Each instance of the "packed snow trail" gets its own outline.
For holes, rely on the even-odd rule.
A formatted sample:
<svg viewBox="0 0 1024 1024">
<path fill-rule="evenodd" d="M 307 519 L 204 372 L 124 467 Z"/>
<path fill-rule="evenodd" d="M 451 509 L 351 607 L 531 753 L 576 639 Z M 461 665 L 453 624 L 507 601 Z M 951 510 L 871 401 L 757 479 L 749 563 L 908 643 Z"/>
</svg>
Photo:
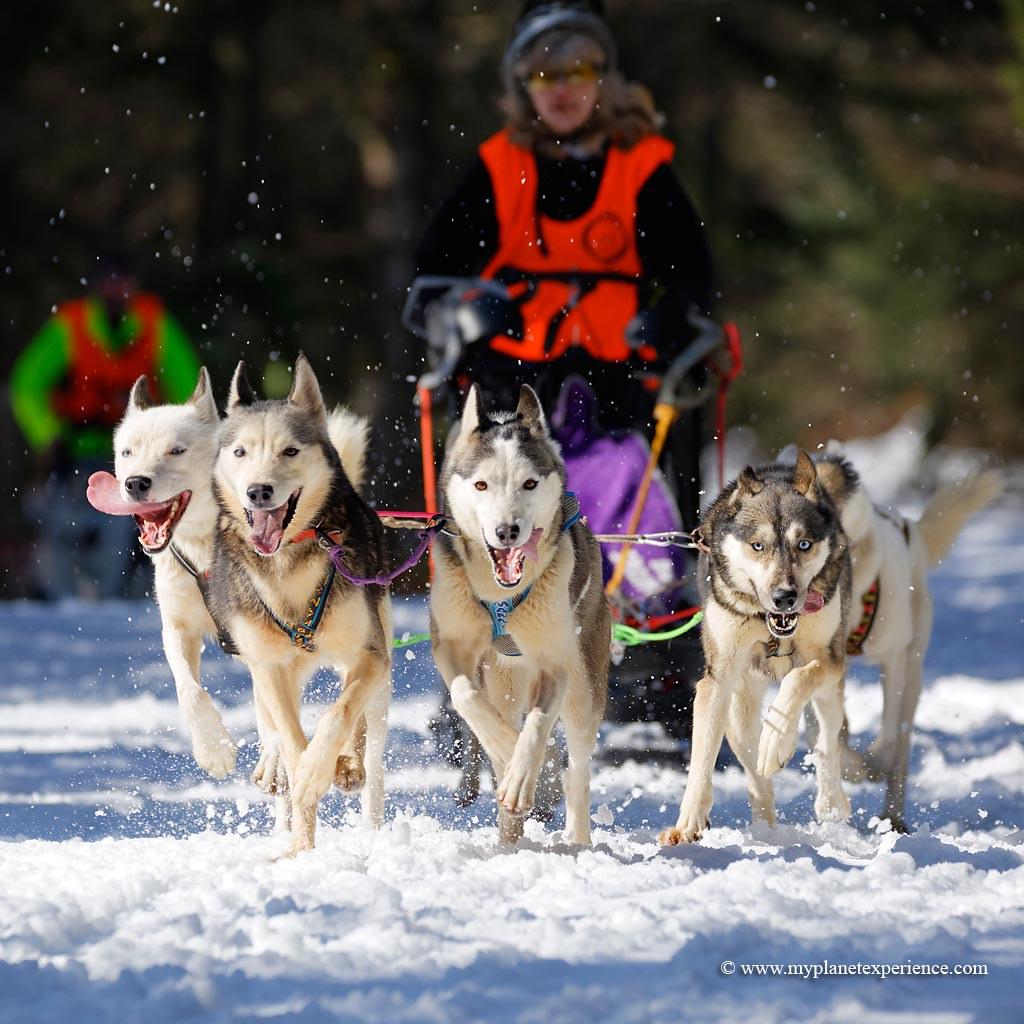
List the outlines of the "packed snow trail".
<svg viewBox="0 0 1024 1024">
<path fill-rule="evenodd" d="M 797 762 L 776 777 L 780 826 L 750 828 L 743 778 L 736 767 L 716 775 L 713 827 L 700 845 L 660 851 L 655 833 L 675 817 L 686 776 L 677 766 L 643 758 L 594 767 L 595 848 L 573 849 L 560 843 L 561 812 L 548 830 L 533 822 L 517 850 L 498 848 L 491 793 L 464 811 L 451 802 L 455 772 L 437 758 L 427 724 L 438 693 L 427 646 L 397 654 L 388 761 L 388 824 L 380 834 L 365 833 L 346 799 L 333 792 L 323 803 L 317 850 L 291 861 L 270 862 L 285 842 L 272 834 L 268 804 L 247 780 L 255 758 L 255 727 L 243 666 L 208 650 L 203 672 L 234 736 L 245 740 L 234 777 L 215 783 L 194 766 L 160 645 L 158 612 L 151 603 L 0 605 L 0 1022 L 435 1021 L 644 1022 L 679 1020 L 1020 1022 L 1024 944 L 1024 666 L 1024 520 L 1009 501 L 971 524 L 933 580 L 938 614 L 915 735 L 907 813 L 915 833 L 897 837 L 874 819 L 884 803 L 880 785 L 850 787 L 855 817 L 846 825 L 812 823 L 813 771 Z M 869 668 L 853 663 L 847 701 L 854 741 L 863 747 L 878 725 L 882 697 Z M 397 632 L 421 630 L 426 616 L 421 598 L 396 602 Z M 650 727 L 608 727 L 603 742 L 644 748 Z M 314 682 L 307 727 L 335 685 L 326 674 Z M 945 965 L 948 976 L 879 973 L 928 967 Z"/>
</svg>

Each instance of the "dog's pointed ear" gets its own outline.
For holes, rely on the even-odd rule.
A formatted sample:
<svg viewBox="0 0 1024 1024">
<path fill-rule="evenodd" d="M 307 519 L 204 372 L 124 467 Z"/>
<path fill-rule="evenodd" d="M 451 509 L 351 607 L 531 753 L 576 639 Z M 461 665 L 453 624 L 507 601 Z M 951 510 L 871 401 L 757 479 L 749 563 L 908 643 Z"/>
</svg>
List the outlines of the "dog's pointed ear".
<svg viewBox="0 0 1024 1024">
<path fill-rule="evenodd" d="M 237 406 L 248 406 L 253 404 L 257 397 L 248 379 L 244 361 L 240 361 L 237 366 L 232 379 L 229 391 L 228 404 L 229 410 Z"/>
<path fill-rule="evenodd" d="M 322 392 L 316 376 L 309 362 L 304 353 L 300 352 L 295 360 L 293 383 L 288 398 L 289 403 L 296 405 L 313 414 L 326 420 L 327 414 Z"/>
<path fill-rule="evenodd" d="M 548 436 L 548 427 L 546 418 L 536 393 L 528 384 L 522 384 L 516 414 L 531 432 L 543 436 Z"/>
<path fill-rule="evenodd" d="M 817 469 L 813 460 L 805 450 L 801 449 L 798 452 L 794 472 L 794 489 L 804 496 L 808 496 L 817 479 Z"/>
<path fill-rule="evenodd" d="M 747 465 L 740 474 L 737 481 L 738 485 L 737 493 L 743 492 L 748 495 L 755 495 L 761 492 L 765 486 L 764 481 L 758 476 L 754 467 Z"/>
<path fill-rule="evenodd" d="M 484 408 L 480 388 L 474 383 L 470 388 L 463 409 L 459 429 L 459 436 L 467 438 L 475 431 L 485 429 L 489 422 Z"/>
<path fill-rule="evenodd" d="M 129 395 L 128 406 L 129 410 L 140 411 L 150 408 L 153 404 L 148 385 L 148 380 L 146 375 L 141 375 L 137 379 L 132 387 Z"/>
<path fill-rule="evenodd" d="M 218 418 L 217 408 L 208 371 L 205 366 L 201 365 L 196 386 L 189 400 L 189 404 L 196 406 L 198 411 L 203 418 L 211 422 L 216 422 Z"/>
</svg>

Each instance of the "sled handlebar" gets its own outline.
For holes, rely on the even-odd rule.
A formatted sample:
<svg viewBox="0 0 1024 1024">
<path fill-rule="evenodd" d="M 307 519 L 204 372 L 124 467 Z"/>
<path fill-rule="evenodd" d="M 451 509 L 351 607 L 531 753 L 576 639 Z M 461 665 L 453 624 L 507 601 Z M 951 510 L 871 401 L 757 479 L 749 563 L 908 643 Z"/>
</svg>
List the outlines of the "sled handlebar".
<svg viewBox="0 0 1024 1024">
<path fill-rule="evenodd" d="M 690 372 L 725 344 L 725 337 L 721 327 L 709 318 L 700 313 L 696 306 L 691 305 L 686 316 L 687 321 L 697 332 L 696 338 L 678 355 L 674 358 L 663 375 L 657 404 L 674 407 L 678 411 L 695 408 L 707 402 L 713 393 L 711 388 L 699 386 L 689 376 Z"/>
<path fill-rule="evenodd" d="M 432 368 L 421 376 L 417 384 L 418 389 L 434 390 L 450 379 L 456 368 L 466 345 L 460 314 L 460 310 L 469 295 L 477 298 L 484 296 L 507 304 L 512 301 L 505 286 L 499 282 L 484 278 L 441 275 L 422 275 L 413 280 L 402 314 L 402 323 L 411 333 L 427 341 L 430 347 Z M 426 302 L 425 296 L 433 291 L 440 294 Z"/>
<path fill-rule="evenodd" d="M 489 298 L 510 306 L 514 304 L 505 285 L 493 279 L 446 275 L 420 275 L 412 281 L 402 314 L 402 324 L 414 335 L 428 342 L 431 368 L 419 378 L 417 389 L 434 390 L 450 379 L 457 367 L 467 343 L 464 328 L 468 327 L 462 310 L 467 301 Z M 696 337 L 669 365 L 661 380 L 658 402 L 681 411 L 699 406 L 711 398 L 712 388 L 700 386 L 690 378 L 690 372 L 726 343 L 723 331 L 714 321 L 702 315 L 692 304 L 686 315 L 687 322 L 696 332 Z M 431 292 L 439 293 L 435 297 L 427 299 Z"/>
</svg>

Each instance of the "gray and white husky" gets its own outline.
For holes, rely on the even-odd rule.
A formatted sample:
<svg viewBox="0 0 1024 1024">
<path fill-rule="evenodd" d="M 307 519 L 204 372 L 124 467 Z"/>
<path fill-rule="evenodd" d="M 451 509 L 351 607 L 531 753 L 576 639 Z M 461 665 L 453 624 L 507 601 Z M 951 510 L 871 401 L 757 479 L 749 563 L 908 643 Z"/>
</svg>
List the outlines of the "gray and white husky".
<svg viewBox="0 0 1024 1024">
<path fill-rule="evenodd" d="M 706 670 L 696 689 L 690 770 L 677 824 L 661 832 L 659 842 L 670 845 L 698 840 L 708 823 L 712 802 L 712 772 L 724 734 L 746 773 L 753 819 L 775 822 L 772 776 L 793 757 L 802 710 L 811 701 L 819 724 L 816 760 L 818 790 L 814 809 L 819 820 L 848 818 L 851 805 L 841 786 L 844 673 L 851 581 L 850 555 L 838 512 L 808 453 L 799 451 L 795 466 L 777 464 L 745 469 L 710 506 L 693 536 L 702 550 L 698 569 L 705 615 L 701 628 Z M 762 721 L 761 707 L 769 684 L 781 679 L 780 689 Z M 852 489 L 856 476 L 846 463 L 837 463 Z"/>
<path fill-rule="evenodd" d="M 237 751 L 212 700 L 200 683 L 200 659 L 204 636 L 218 635 L 204 601 L 205 579 L 212 562 L 212 541 L 217 509 L 212 492 L 212 468 L 217 449 L 218 413 L 206 367 L 202 367 L 192 397 L 182 405 L 154 405 L 149 397 L 146 376 L 139 377 L 132 389 L 127 409 L 114 434 L 115 474 L 96 473 L 89 479 L 88 499 L 99 510 L 116 515 L 133 515 L 138 526 L 140 543 L 153 562 L 156 594 L 160 610 L 165 655 L 173 675 L 179 704 L 187 722 L 197 764 L 214 777 L 223 777 L 234 769 Z"/>
<path fill-rule="evenodd" d="M 524 385 L 515 412 L 485 412 L 477 386 L 472 387 L 441 472 L 441 486 L 451 530 L 434 544 L 435 573 L 430 602 L 433 654 L 456 708 L 478 738 L 491 761 L 496 779 L 500 839 L 511 843 L 522 835 L 522 817 L 531 810 L 555 721 L 561 719 L 569 752 L 565 779 L 567 836 L 572 843 L 590 843 L 590 761 L 606 705 L 611 623 L 603 590 L 599 547 L 565 489 L 565 468 L 534 391 Z"/>
<path fill-rule="evenodd" d="M 210 600 L 214 616 L 251 672 L 258 711 L 277 735 L 291 794 L 291 855 L 314 846 L 317 803 L 333 783 L 349 793 L 362 789 L 363 820 L 377 828 L 383 820 L 383 753 L 387 732 L 392 640 L 390 591 L 383 585 L 358 586 L 346 577 L 373 579 L 384 569 L 383 537 L 380 522 L 357 491 L 363 477 L 367 436 L 367 422 L 341 409 L 327 414 L 318 382 L 306 358 L 298 356 L 292 389 L 286 400 L 258 401 L 240 362 L 233 378 L 214 471 L 214 490 L 220 509 L 215 535 Z M 306 681 L 321 664 L 334 667 L 343 681 L 340 696 L 322 715 L 309 742 L 300 724 L 300 704 Z M 321 539 L 341 549 L 341 568 L 336 569 Z"/>
</svg>

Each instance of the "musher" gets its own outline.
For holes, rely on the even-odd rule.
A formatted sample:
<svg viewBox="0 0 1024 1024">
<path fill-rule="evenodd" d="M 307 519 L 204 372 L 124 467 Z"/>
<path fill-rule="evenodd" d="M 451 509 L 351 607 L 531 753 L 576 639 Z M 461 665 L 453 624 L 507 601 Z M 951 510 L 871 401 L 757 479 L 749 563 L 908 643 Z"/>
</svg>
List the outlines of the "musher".
<svg viewBox="0 0 1024 1024">
<path fill-rule="evenodd" d="M 105 516 L 92 509 L 85 499 L 85 482 L 92 471 L 110 467 L 113 429 L 125 411 L 130 388 L 139 375 L 147 374 L 154 401 L 181 402 L 190 397 L 200 366 L 194 346 L 157 296 L 141 291 L 121 259 L 103 258 L 89 295 L 61 304 L 15 361 L 10 382 L 11 409 L 37 463 L 37 474 L 45 479 L 30 503 L 29 515 L 38 527 L 39 549 L 35 584 L 37 597 L 86 596 L 111 597 L 123 595 L 136 531 L 130 518 Z"/>
<path fill-rule="evenodd" d="M 416 274 L 480 276 L 504 282 L 520 306 L 525 326 L 522 339 L 499 335 L 468 347 L 456 378 L 462 391 L 471 378 L 481 384 L 494 407 L 515 408 L 520 382 L 532 383 L 550 411 L 564 379 L 574 373 L 585 377 L 597 393 L 600 423 L 606 429 L 633 428 L 649 434 L 656 384 L 645 387 L 638 371 L 659 372 L 691 339 L 685 313 L 692 304 L 708 316 L 712 299 L 711 263 L 703 223 L 671 168 L 674 145 L 657 133 L 662 121 L 645 86 L 625 80 L 617 64 L 617 48 L 599 2 L 525 3 L 502 62 L 504 128 L 483 143 L 467 176 L 436 213 L 416 253 Z M 686 525 L 693 526 L 697 512 L 698 463 L 702 437 L 698 410 L 675 426 L 669 447 L 670 471 Z"/>
</svg>

